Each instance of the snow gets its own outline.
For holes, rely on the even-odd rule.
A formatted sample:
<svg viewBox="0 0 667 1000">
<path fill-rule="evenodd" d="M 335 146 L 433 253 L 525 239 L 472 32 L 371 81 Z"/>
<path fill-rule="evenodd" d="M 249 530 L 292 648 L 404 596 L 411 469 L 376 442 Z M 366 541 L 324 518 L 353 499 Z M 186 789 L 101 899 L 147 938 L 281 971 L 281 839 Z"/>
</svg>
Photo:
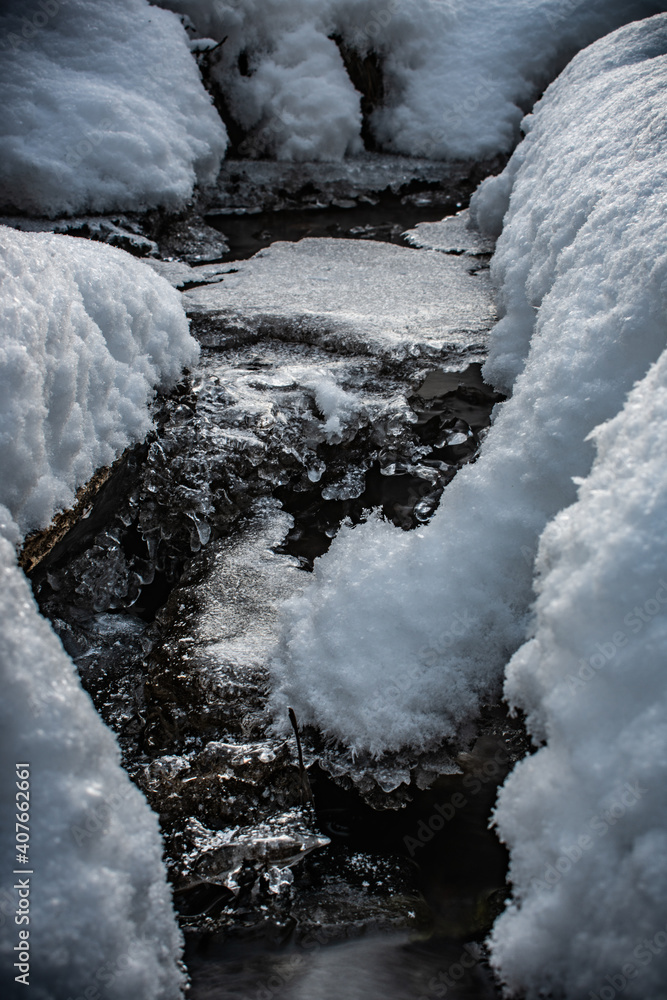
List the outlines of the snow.
<svg viewBox="0 0 667 1000">
<path fill-rule="evenodd" d="M 247 260 L 234 263 L 237 273 L 226 274 L 221 282 L 187 291 L 183 298 L 199 339 L 204 343 L 218 345 L 240 337 L 277 336 L 326 346 L 336 344 L 344 350 L 392 355 L 457 356 L 478 353 L 486 343 L 488 330 L 495 318 L 486 275 L 470 275 L 468 262 L 433 252 L 420 252 L 388 244 L 338 239 L 304 239 L 297 243 L 276 243 Z"/>
<path fill-rule="evenodd" d="M 580 486 L 578 502 L 560 513 L 543 534 L 537 563 L 538 581 L 535 634 L 511 660 L 505 690 L 512 704 L 527 712 L 529 730 L 548 744 L 519 764 L 501 792 L 496 817 L 500 833 L 510 848 L 515 901 L 494 927 L 494 963 L 509 986 L 530 1000 L 551 991 L 554 997 L 606 996 L 611 985 L 629 997 L 663 997 L 667 978 L 666 926 L 667 870 L 667 686 L 664 669 L 667 640 L 667 543 L 664 530 L 667 495 L 667 353 L 632 392 L 622 412 L 595 432 L 598 456 L 591 474 Z"/>
<path fill-rule="evenodd" d="M 498 214 L 498 195 L 513 183 L 511 205 L 492 265 L 504 316 L 494 330 L 486 377 L 513 388 L 512 399 L 500 406 L 479 460 L 456 475 L 430 525 L 408 534 L 376 519 L 339 533 L 327 555 L 316 562 L 313 582 L 285 614 L 282 649 L 274 664 L 276 713 L 293 704 L 299 718 L 356 750 L 380 754 L 408 745 L 423 749 L 455 736 L 485 701 L 499 697 L 505 663 L 524 640 L 531 614 L 533 565 L 538 539 L 549 520 L 576 499 L 573 478 L 587 476 L 595 453 L 588 433 L 618 412 L 625 395 L 665 349 L 667 223 L 664 214 L 665 166 L 661 151 L 665 133 L 667 18 L 661 16 L 624 30 L 581 54 L 548 92 L 529 124 L 529 133 L 500 180 L 485 183 L 474 206 L 478 219 Z M 381 697 L 391 687 L 403 692 L 401 701 Z"/>
<path fill-rule="evenodd" d="M 45 526 L 57 510 L 72 504 L 76 490 L 100 467 L 110 465 L 129 444 L 142 439 L 152 423 L 147 405 L 157 384 L 166 386 L 178 380 L 183 366 L 194 363 L 198 355 L 177 291 L 126 252 L 80 239 L 50 234 L 21 233 L 0 226 L 0 313 L 4 335 L 0 351 L 0 467 L 0 502 L 10 509 L 22 532 Z"/>
<path fill-rule="evenodd" d="M 0 313 L 4 335 L 0 355 L 0 534 L 0 672 L 3 693 L 0 724 L 3 760 L 7 763 L 0 784 L 3 809 L 13 815 L 16 791 L 12 762 L 30 762 L 30 911 L 30 987 L 44 1000 L 80 995 L 116 998 L 135 996 L 164 1000 L 180 998 L 184 980 L 178 964 L 181 943 L 162 860 L 162 842 L 157 820 L 122 768 L 116 739 L 102 722 L 54 632 L 40 614 L 13 551 L 27 530 L 45 527 L 56 510 L 72 502 L 75 492 L 99 466 L 111 463 L 128 444 L 142 438 L 150 426 L 149 402 L 155 384 L 170 385 L 198 355 L 177 291 L 129 254 L 105 245 L 61 235 L 19 232 L 0 226 Z M 0 964 L 8 982 L 14 982 L 19 927 L 13 921 L 19 895 L 14 883 L 16 840 L 13 827 L 5 823 L 0 843 L 3 865 L 0 921 L 13 929 L 0 943 Z"/>
<path fill-rule="evenodd" d="M 43 0 L 29 11 L 21 0 L 10 0 L 2 5 L 0 24 L 3 52 L 0 62 L 0 141 L 4 152 L 0 164 L 0 208 L 45 215 L 165 206 L 178 209 L 191 196 L 194 184 L 213 183 L 226 147 L 226 131 L 205 91 L 185 33 L 177 17 L 140 0 Z"/>
<path fill-rule="evenodd" d="M 369 118 L 372 133 L 386 151 L 436 158 L 479 158 L 510 151 L 518 138 L 521 117 L 544 88 L 579 49 L 625 23 L 666 9 L 659 0 L 510 0 L 386 0 L 381 5 L 372 0 L 247 0 L 242 4 L 228 0 L 161 0 L 161 5 L 188 16 L 193 36 L 226 41 L 212 58 L 214 76 L 224 94 L 231 116 L 250 133 L 242 144 L 245 153 L 297 160 L 335 160 L 360 150 L 360 96 L 353 88 L 334 37 L 360 58 L 374 51 L 381 62 L 384 97 Z"/>
<path fill-rule="evenodd" d="M 30 818 L 29 865 L 17 865 L 14 823 L 3 823 L 0 850 L 2 861 L 0 923 L 5 926 L 0 942 L 0 963 L 7 996 L 18 996 L 22 985 L 9 986 L 23 969 L 15 969 L 20 930 L 29 930 L 29 989 L 42 1000 L 61 1000 L 66 997 L 103 995 L 110 1000 L 133 996 L 154 1000 L 177 1000 L 184 982 L 176 963 L 182 947 L 162 861 L 162 844 L 157 819 L 120 766 L 118 745 L 82 689 L 74 667 L 48 623 L 40 616 L 26 579 L 17 566 L 12 544 L 0 537 L 0 675 L 3 695 L 0 705 L 0 740 L 3 765 L 0 793 L 5 817 L 16 813 L 15 762 L 30 763 Z M 15 886 L 18 880 L 29 880 L 29 924 L 18 926 L 13 922 L 20 894 Z M 0 516 L 11 534 L 9 513 L 0 506 Z M 16 868 L 35 874 L 11 875 Z"/>
</svg>

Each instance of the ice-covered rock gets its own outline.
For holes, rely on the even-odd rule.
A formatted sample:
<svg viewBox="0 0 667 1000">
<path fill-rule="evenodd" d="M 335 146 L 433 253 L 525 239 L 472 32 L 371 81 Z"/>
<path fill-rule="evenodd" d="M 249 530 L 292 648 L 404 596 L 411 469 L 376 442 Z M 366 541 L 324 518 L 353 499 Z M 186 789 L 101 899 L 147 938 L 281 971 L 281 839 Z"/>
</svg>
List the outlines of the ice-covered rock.
<svg viewBox="0 0 667 1000">
<path fill-rule="evenodd" d="M 482 256 L 493 253 L 495 246 L 495 239 L 491 236 L 481 233 L 472 223 L 469 210 L 465 209 L 453 216 L 437 222 L 421 222 L 413 229 L 406 231 L 403 235 L 411 245 L 450 254 L 465 254 L 469 256 Z"/>
<path fill-rule="evenodd" d="M 470 273 L 470 262 L 432 252 L 418 252 L 389 244 L 333 239 L 305 239 L 296 244 L 278 243 L 235 265 L 237 273 L 227 275 L 220 284 L 193 289 L 183 295 L 187 310 L 193 321 L 193 330 L 202 344 L 213 346 L 267 335 L 365 354 L 372 353 L 393 357 L 408 356 L 470 358 L 483 353 L 494 314 L 487 277 Z"/>
<path fill-rule="evenodd" d="M 26 4 L 17 0 L 3 3 L 0 21 L 3 54 L 0 63 L 0 137 L 3 153 L 0 169 L 0 203 L 3 209 L 46 215 L 180 206 L 191 196 L 194 184 L 212 184 L 226 147 L 226 131 L 205 90 L 179 18 L 142 0 L 52 0 Z"/>
</svg>

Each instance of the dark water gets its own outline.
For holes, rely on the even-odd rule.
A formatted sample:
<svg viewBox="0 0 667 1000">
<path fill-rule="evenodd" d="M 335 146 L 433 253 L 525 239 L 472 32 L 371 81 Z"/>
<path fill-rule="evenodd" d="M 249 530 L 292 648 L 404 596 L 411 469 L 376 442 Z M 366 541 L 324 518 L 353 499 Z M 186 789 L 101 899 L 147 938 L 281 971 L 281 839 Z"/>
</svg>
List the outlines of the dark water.
<svg viewBox="0 0 667 1000">
<path fill-rule="evenodd" d="M 439 221 L 445 215 L 455 213 L 462 206 L 460 202 L 447 206 L 432 203 L 425 194 L 425 205 L 403 204 L 400 199 L 384 197 L 377 203 L 356 204 L 349 208 L 334 207 L 299 209 L 286 211 L 264 212 L 248 215 L 210 214 L 204 217 L 207 224 L 223 232 L 230 248 L 223 260 L 237 260 L 249 258 L 261 249 L 275 242 L 282 241 L 294 242 L 306 238 L 328 237 L 333 238 L 368 239 L 410 246 L 401 234 L 421 222 Z"/>
</svg>

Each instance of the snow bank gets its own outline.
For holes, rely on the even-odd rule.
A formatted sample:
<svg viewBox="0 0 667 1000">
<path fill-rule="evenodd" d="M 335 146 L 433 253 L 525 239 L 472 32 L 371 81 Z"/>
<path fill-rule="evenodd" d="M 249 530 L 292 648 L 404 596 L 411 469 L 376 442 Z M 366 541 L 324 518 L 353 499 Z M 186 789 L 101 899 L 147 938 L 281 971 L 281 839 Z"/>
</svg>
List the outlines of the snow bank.
<svg viewBox="0 0 667 1000">
<path fill-rule="evenodd" d="M 181 946 L 162 859 L 162 845 L 157 820 L 122 769 L 116 740 L 101 721 L 53 631 L 39 613 L 25 577 L 16 564 L 14 549 L 25 530 L 45 526 L 57 508 L 66 505 L 98 466 L 112 462 L 126 445 L 144 435 L 150 424 L 148 404 L 154 384 L 172 382 L 198 355 L 177 292 L 147 267 L 121 250 L 65 236 L 19 232 L 0 226 L 0 311 L 3 339 L 0 349 L 0 668 L 0 738 L 3 767 L 0 797 L 5 816 L 16 813 L 14 762 L 30 764 L 30 864 L 20 865 L 13 824 L 4 823 L 1 837 L 0 966 L 8 997 L 22 995 L 16 966 L 20 929 L 29 933 L 29 984 L 41 1000 L 62 1000 L 70 996 L 171 1000 L 180 996 L 184 978 L 177 964 Z M 19 896 L 14 868 L 30 870 L 30 923 L 14 924 Z"/>
<path fill-rule="evenodd" d="M 2 869 L 0 896 L 0 969 L 5 997 L 20 997 L 25 987 L 14 978 L 27 970 L 13 967 L 19 960 L 19 931 L 29 931 L 29 991 L 43 1000 L 82 996 L 122 1000 L 129 996 L 150 1000 L 177 1000 L 184 980 L 176 964 L 181 945 L 161 857 L 162 846 L 157 819 L 120 766 L 118 745 L 83 691 L 74 668 L 48 623 L 40 616 L 24 574 L 17 568 L 12 545 L 0 538 L 0 684 L 0 741 L 3 766 L 0 782 L 0 801 L 5 817 L 14 817 L 17 791 L 14 763 L 29 763 L 29 864 L 19 864 L 13 823 L 4 822 L 0 842 Z M 29 923 L 15 924 L 14 916 L 19 904 L 18 880 L 24 883 L 22 895 L 29 901 Z"/>
<path fill-rule="evenodd" d="M 0 14 L 1 59 L 0 64 L 0 142 L 3 154 L 0 163 L 0 208 L 47 215 L 183 205 L 195 185 L 213 182 L 226 147 L 226 132 L 204 89 L 183 28 L 174 14 L 152 7 L 144 0 L 41 0 L 27 4 L 21 0 L 7 0 Z"/>
<path fill-rule="evenodd" d="M 56 510 L 71 505 L 76 489 L 90 478 L 97 468 L 111 464 L 127 445 L 143 437 L 151 424 L 147 406 L 155 385 L 177 380 L 183 367 L 196 361 L 198 350 L 190 335 L 178 293 L 163 279 L 128 254 L 107 246 L 63 235 L 23 233 L 0 226 L 0 320 L 4 332 L 0 350 L 0 502 L 10 509 L 22 532 L 46 525 Z"/>
<path fill-rule="evenodd" d="M 517 139 L 520 119 L 541 91 L 579 49 L 626 22 L 665 10 L 666 4 L 653 0 L 456 0 L 246 0 L 241 4 L 232 0 L 161 0 L 161 5 L 189 16 L 195 35 L 226 41 L 216 55 L 214 73 L 225 95 L 231 115 L 251 134 L 243 146 L 246 153 L 298 160 L 332 160 L 360 149 L 360 102 L 342 60 L 354 52 L 359 73 L 384 95 L 369 122 L 376 139 L 389 151 L 429 157 L 483 157 L 510 150 Z M 383 80 L 372 81 L 372 72 L 359 63 L 370 51 L 379 55 Z"/>
<path fill-rule="evenodd" d="M 537 567 L 540 576 L 535 635 L 512 657 L 505 689 L 512 704 L 527 711 L 530 731 L 549 744 L 519 765 L 502 790 L 496 815 L 501 836 L 510 846 L 514 902 L 496 924 L 493 937 L 494 963 L 507 984 L 529 998 L 595 996 L 664 997 L 667 978 L 667 679 L 664 672 L 667 641 L 667 357 L 666 353 L 632 392 L 622 413 L 594 433 L 599 455 L 592 472 L 580 488 L 578 501 L 559 515 L 543 533 Z"/>
<path fill-rule="evenodd" d="M 667 298 L 667 222 L 664 211 L 666 169 L 662 150 L 667 130 L 667 16 L 625 28 L 579 55 L 549 91 L 530 122 L 530 132 L 502 177 L 483 186 L 475 206 L 478 217 L 497 215 L 506 190 L 514 184 L 509 216 L 493 262 L 505 315 L 491 336 L 496 343 L 486 372 L 508 384 L 521 365 L 510 400 L 500 407 L 478 463 L 457 474 L 431 524 L 414 533 L 403 533 L 380 521 L 343 531 L 316 566 L 313 583 L 293 604 L 285 623 L 282 652 L 275 665 L 277 712 L 292 703 L 299 717 L 355 748 L 379 753 L 406 745 L 423 747 L 455 734 L 485 699 L 499 696 L 505 662 L 524 640 L 532 591 L 533 564 L 539 536 L 550 518 L 576 498 L 572 477 L 586 476 L 594 459 L 590 430 L 618 412 L 626 393 L 665 349 Z M 403 699 L 384 698 L 381 692 L 399 689 Z"/>
</svg>

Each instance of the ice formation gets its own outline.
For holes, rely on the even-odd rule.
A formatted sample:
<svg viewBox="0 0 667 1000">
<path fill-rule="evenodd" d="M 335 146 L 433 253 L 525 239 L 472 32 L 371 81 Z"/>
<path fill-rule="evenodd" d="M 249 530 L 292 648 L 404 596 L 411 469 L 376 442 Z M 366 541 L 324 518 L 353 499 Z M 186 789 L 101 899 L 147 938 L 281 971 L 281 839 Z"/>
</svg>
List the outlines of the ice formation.
<svg viewBox="0 0 667 1000">
<path fill-rule="evenodd" d="M 15 997 L 24 986 L 15 982 L 18 929 L 29 929 L 29 985 L 45 1000 L 61 1000 L 68 996 L 143 997 L 164 1000 L 180 997 L 183 978 L 177 964 L 181 944 L 162 862 L 162 844 L 156 819 L 120 766 L 118 746 L 81 687 L 74 666 L 37 607 L 12 549 L 28 529 L 44 527 L 57 509 L 71 502 L 75 491 L 101 465 L 110 463 L 127 444 L 143 436 L 150 425 L 148 405 L 155 383 L 169 384 L 199 354 L 175 289 L 123 251 L 65 236 L 17 232 L 0 227 L 0 312 L 4 334 L 0 357 L 0 466 L 0 551 L 2 582 L 0 589 L 0 669 L 3 692 L 0 729 L 5 767 L 0 788 L 5 815 L 13 814 L 16 790 L 13 762 L 30 763 L 30 870 L 30 925 L 13 924 L 19 896 L 11 872 L 17 864 L 14 825 L 5 824 L 0 844 L 3 866 L 0 921 L 7 926 L 0 947 L 0 964 Z"/>
<path fill-rule="evenodd" d="M 473 207 L 479 219 L 500 215 L 513 183 L 511 206 L 493 263 L 504 316 L 493 332 L 489 376 L 510 385 L 518 370 L 511 399 L 500 407 L 478 463 L 461 471 L 447 489 L 433 522 L 415 533 L 403 533 L 378 520 L 340 533 L 327 556 L 317 562 L 313 584 L 293 604 L 285 625 L 284 648 L 276 667 L 278 710 L 287 699 L 305 720 L 351 746 L 380 753 L 407 744 L 426 746 L 450 735 L 479 708 L 480 701 L 499 694 L 505 664 L 524 639 L 532 596 L 533 563 L 539 536 L 550 518 L 576 498 L 573 478 L 587 475 L 595 452 L 588 433 L 617 412 L 636 379 L 641 378 L 665 347 L 665 266 L 664 167 L 660 137 L 664 134 L 667 18 L 658 16 L 599 42 L 577 58 L 548 92 L 529 123 L 529 134 L 502 176 L 483 185 Z M 405 693 L 400 703 L 382 696 L 383 690 L 398 686 Z"/>
<path fill-rule="evenodd" d="M 455 356 L 482 351 L 495 316 L 486 275 L 470 275 L 470 262 L 436 253 L 416 253 L 409 249 L 383 243 L 320 238 L 302 240 L 297 243 L 278 243 L 235 265 L 237 271 L 224 276 L 222 281 L 185 292 L 184 301 L 203 343 L 218 344 L 239 336 L 280 336 L 325 345 L 337 343 L 346 352 L 442 356 L 449 351 Z"/>
<path fill-rule="evenodd" d="M 11 0 L 3 3 L 0 18 L 1 58 L 0 63 L 0 137 L 3 153 L 0 163 L 0 204 L 3 209 L 48 214 L 139 209 L 160 205 L 176 209 L 192 194 L 194 183 L 205 184 L 214 181 L 226 146 L 226 131 L 205 90 L 179 18 L 142 0 L 44 0 L 28 3 Z"/>
<path fill-rule="evenodd" d="M 72 237 L 20 232 L 0 226 L 0 309 L 4 334 L 0 352 L 0 395 L 3 401 L 0 422 L 0 501 L 10 509 L 22 532 L 45 526 L 55 511 L 72 503 L 76 489 L 88 480 L 98 467 L 111 464 L 128 444 L 142 438 L 151 424 L 147 407 L 155 385 L 175 382 L 183 367 L 194 362 L 198 355 L 177 291 L 124 251 Z"/>
<path fill-rule="evenodd" d="M 446 3 L 429 0 L 246 0 L 241 4 L 232 0 L 161 0 L 161 5 L 189 16 L 192 34 L 224 43 L 211 58 L 214 76 L 225 96 L 230 115 L 249 133 L 242 145 L 244 153 L 299 160 L 332 160 L 361 149 L 360 93 L 356 93 L 346 68 L 361 87 L 360 76 L 374 89 L 376 106 L 370 117 L 371 132 L 387 151 L 438 158 L 483 157 L 513 148 L 521 118 L 539 93 L 579 49 L 625 23 L 666 9 L 661 0 L 591 0 L 585 4 L 566 0 L 453 0 Z M 362 61 L 373 52 L 381 65 L 381 79 L 371 64 Z"/>
</svg>

